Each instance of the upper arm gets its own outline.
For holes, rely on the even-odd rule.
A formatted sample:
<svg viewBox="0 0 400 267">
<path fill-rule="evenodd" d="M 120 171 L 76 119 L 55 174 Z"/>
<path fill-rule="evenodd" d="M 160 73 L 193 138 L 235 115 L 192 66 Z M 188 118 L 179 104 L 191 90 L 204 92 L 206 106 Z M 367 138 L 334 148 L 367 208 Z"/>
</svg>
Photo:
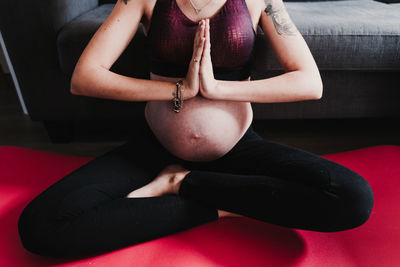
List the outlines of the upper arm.
<svg viewBox="0 0 400 267">
<path fill-rule="evenodd" d="M 124 51 L 136 33 L 143 15 L 144 5 L 145 0 L 117 0 L 117 1 L 111 13 L 95 33 L 82 53 L 75 67 L 74 74 L 80 68 L 91 66 L 101 67 L 109 69 Z"/>
<path fill-rule="evenodd" d="M 297 70 L 305 70 L 318 71 L 315 61 L 304 39 L 292 21 L 288 13 L 282 0 L 260 0 L 262 3 L 262 10 L 260 20 L 261 27 L 278 60 L 281 64 L 285 71 L 285 72 Z"/>
</svg>

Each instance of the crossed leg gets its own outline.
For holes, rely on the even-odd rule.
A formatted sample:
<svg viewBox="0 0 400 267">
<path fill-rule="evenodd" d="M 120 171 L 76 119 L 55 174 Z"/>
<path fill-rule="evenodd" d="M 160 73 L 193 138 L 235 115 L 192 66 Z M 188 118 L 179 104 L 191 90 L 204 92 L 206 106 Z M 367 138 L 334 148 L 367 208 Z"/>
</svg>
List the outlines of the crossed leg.
<svg viewBox="0 0 400 267">
<path fill-rule="evenodd" d="M 154 239 L 191 228 L 218 219 L 218 209 L 276 224 L 293 228 L 320 231 L 338 231 L 356 227 L 368 220 L 373 204 L 373 193 L 368 183 L 358 174 L 343 166 L 308 152 L 292 147 L 258 138 L 246 138 L 240 140 L 234 148 L 221 158 L 211 162 L 193 163 L 175 159 L 158 143 L 146 138 L 135 142 L 129 142 L 95 159 L 72 172 L 49 187 L 29 203 L 21 213 L 18 223 L 18 229 L 22 243 L 27 250 L 40 255 L 60 257 L 84 255 L 112 250 Z M 154 197 L 124 198 L 128 193 L 149 183 L 166 165 L 177 162 L 191 171 L 183 179 L 177 195 L 170 194 Z"/>
<path fill-rule="evenodd" d="M 129 142 L 91 161 L 75 170 L 52 185 L 30 202 L 24 209 L 19 218 L 18 229 L 23 246 L 29 251 L 38 255 L 58 257 L 81 256 L 100 253 L 147 241 L 178 232 L 218 219 L 217 209 L 206 207 L 195 201 L 171 194 L 156 197 L 124 198 L 128 193 L 149 183 L 163 167 L 169 164 L 171 159 L 168 153 L 150 139 L 145 138 L 135 142 Z"/>
<path fill-rule="evenodd" d="M 367 181 L 357 173 L 344 166 L 309 152 L 293 147 L 264 139 L 258 135 L 259 138 L 243 139 L 227 154 L 217 160 L 191 171 L 183 180 L 178 192 L 180 196 L 200 202 L 206 206 L 232 212 L 270 223 L 293 228 L 325 232 L 332 232 L 355 228 L 366 222 L 370 215 L 374 200 L 372 190 Z"/>
</svg>

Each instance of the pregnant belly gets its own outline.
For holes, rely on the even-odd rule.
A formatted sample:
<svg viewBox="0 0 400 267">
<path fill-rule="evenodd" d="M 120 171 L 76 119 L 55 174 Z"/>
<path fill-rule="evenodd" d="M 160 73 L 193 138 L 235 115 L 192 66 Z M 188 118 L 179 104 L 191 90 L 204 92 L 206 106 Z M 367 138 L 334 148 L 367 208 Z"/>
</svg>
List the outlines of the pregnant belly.
<svg viewBox="0 0 400 267">
<path fill-rule="evenodd" d="M 159 141 L 166 149 L 179 158 L 189 161 L 208 161 L 216 159 L 227 153 L 239 140 L 242 137 L 252 121 L 253 113 L 249 102 L 227 101 L 219 101 L 206 99 L 198 95 L 185 101 L 179 113 L 172 111 L 172 101 L 148 101 L 146 105 L 145 112 L 146 121 Z"/>
</svg>

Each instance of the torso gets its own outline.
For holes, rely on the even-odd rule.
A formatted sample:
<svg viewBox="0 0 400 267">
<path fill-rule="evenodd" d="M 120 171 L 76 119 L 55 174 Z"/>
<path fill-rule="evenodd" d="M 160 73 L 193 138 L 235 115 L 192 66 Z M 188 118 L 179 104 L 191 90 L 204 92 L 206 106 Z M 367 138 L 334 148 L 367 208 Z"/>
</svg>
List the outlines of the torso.
<svg viewBox="0 0 400 267">
<path fill-rule="evenodd" d="M 206 99 L 199 94 L 191 99 L 184 100 L 183 107 L 179 113 L 172 111 L 172 101 L 148 101 L 145 108 L 145 117 L 148 124 L 157 138 L 164 147 L 176 156 L 182 159 L 190 161 L 207 161 L 214 160 L 221 157 L 225 154 L 238 142 L 252 122 L 253 114 L 250 102 L 228 101 L 219 101 Z M 226 1 L 219 1 L 214 7 L 210 4 L 210 8 L 209 12 L 205 9 L 201 12 L 202 16 L 196 18 L 194 10 L 188 11 L 190 7 L 185 8 L 181 4 L 181 0 L 176 3 L 180 6 L 182 11 L 195 21 L 199 21 L 203 18 L 212 17 L 223 4 Z M 156 0 L 151 1 L 146 1 L 145 13 L 142 21 L 146 35 L 150 25 L 151 18 Z M 249 10 L 255 30 L 259 19 L 260 11 L 255 5 L 248 5 Z M 174 82 L 185 77 L 167 77 L 150 73 L 150 80 L 170 81 Z M 245 81 L 251 80 L 249 76 Z M 253 0 L 245 0 L 249 3 Z"/>
</svg>

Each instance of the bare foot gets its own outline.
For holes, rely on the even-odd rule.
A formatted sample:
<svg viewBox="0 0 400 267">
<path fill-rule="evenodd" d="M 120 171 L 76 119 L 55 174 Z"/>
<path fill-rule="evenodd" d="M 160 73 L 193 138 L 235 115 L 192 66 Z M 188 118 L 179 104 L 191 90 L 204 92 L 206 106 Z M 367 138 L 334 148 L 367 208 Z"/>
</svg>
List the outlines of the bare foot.
<svg viewBox="0 0 400 267">
<path fill-rule="evenodd" d="M 144 186 L 129 193 L 125 198 L 143 197 L 147 197 L 160 196 L 166 194 L 178 194 L 180 185 L 185 176 L 191 171 L 186 169 L 182 165 L 176 164 L 172 164 L 166 166 L 150 183 Z"/>
<path fill-rule="evenodd" d="M 222 210 L 217 210 L 218 212 L 218 216 L 219 218 L 226 217 L 243 217 L 243 215 L 233 213 Z"/>
</svg>

